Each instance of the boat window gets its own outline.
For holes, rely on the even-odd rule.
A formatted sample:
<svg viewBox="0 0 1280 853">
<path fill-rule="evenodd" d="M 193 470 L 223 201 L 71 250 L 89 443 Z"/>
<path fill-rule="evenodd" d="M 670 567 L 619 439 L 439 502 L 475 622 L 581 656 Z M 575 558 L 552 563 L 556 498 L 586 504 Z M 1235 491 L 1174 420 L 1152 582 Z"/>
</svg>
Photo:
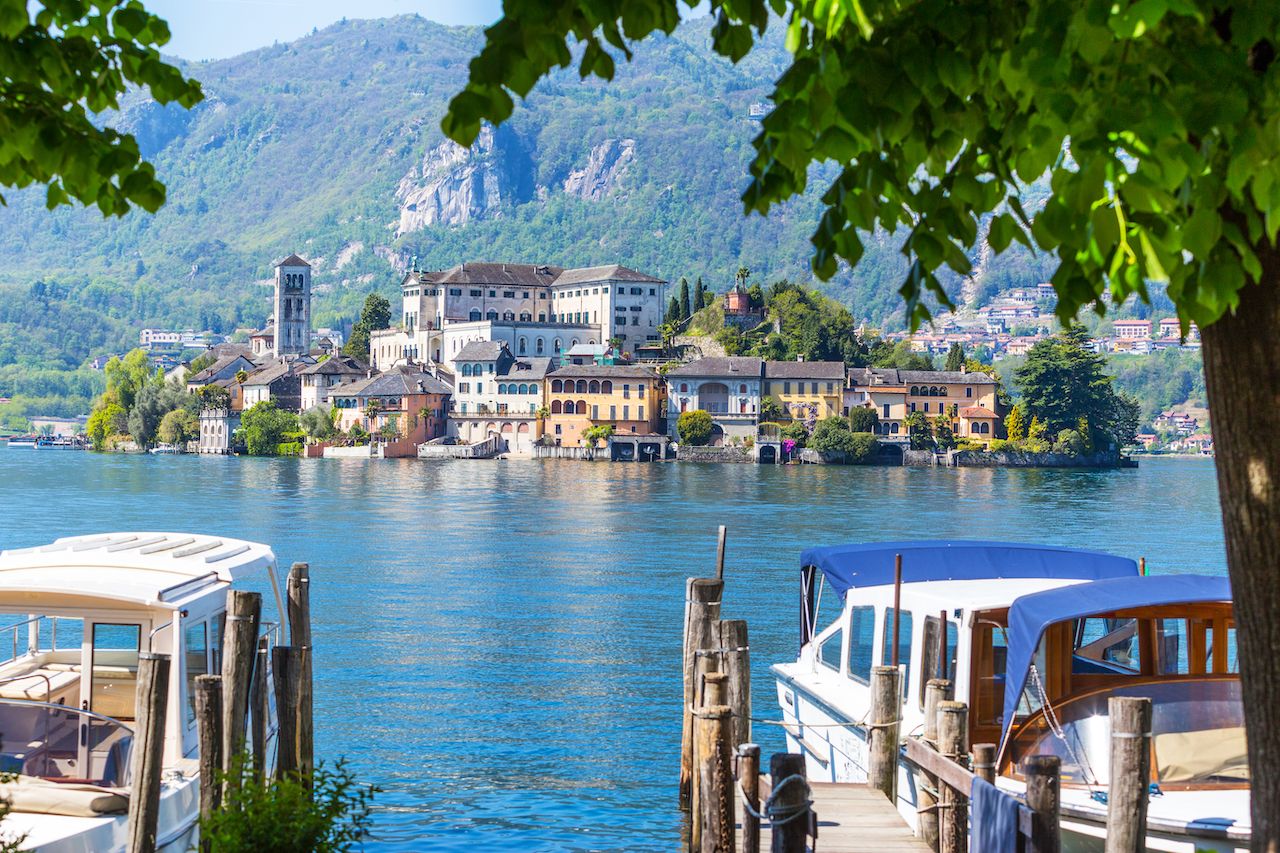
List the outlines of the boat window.
<svg viewBox="0 0 1280 853">
<path fill-rule="evenodd" d="M 92 634 L 92 672 L 90 710 L 102 715 L 122 720 L 134 720 L 136 705 L 136 677 L 141 637 L 141 624 L 94 623 Z"/>
<path fill-rule="evenodd" d="M 840 669 L 842 646 L 842 630 L 837 630 L 821 640 L 821 644 L 819 652 L 819 660 L 826 666 L 836 671 Z"/>
<path fill-rule="evenodd" d="M 207 625 L 204 621 L 185 626 L 183 637 L 186 673 L 187 713 L 187 725 L 192 725 L 195 721 L 195 681 L 197 677 L 208 673 Z"/>
<path fill-rule="evenodd" d="M 1135 618 L 1088 618 L 1077 620 L 1073 672 L 1079 674 L 1137 673 L 1140 669 L 1140 658 L 1138 622 Z"/>
<path fill-rule="evenodd" d="M 976 724 L 984 726 L 1000 726 L 1003 714 L 1004 689 L 1007 663 L 1007 636 L 1005 627 L 984 620 L 974 628 L 972 674 L 974 702 L 976 709 Z"/>
<path fill-rule="evenodd" d="M 222 611 L 209 618 L 209 629 L 210 657 L 211 671 L 215 674 L 220 674 L 222 667 L 222 642 L 225 628 L 226 612 Z"/>
<path fill-rule="evenodd" d="M 910 611 L 900 611 L 899 628 L 899 664 L 903 667 L 902 692 L 904 697 L 908 695 L 909 686 L 912 637 L 912 617 Z M 893 627 L 893 607 L 885 609 L 882 650 L 882 665 L 889 665 L 892 661 Z"/>
<path fill-rule="evenodd" d="M 875 609 L 871 606 L 851 607 L 848 674 L 851 679 L 863 684 L 868 684 L 871 668 L 873 664 L 873 648 L 875 633 Z"/>
<path fill-rule="evenodd" d="M 826 583 L 824 578 L 818 592 L 815 622 L 821 632 L 834 624 L 839 624 L 843 614 L 843 604 L 839 595 Z M 841 664 L 843 630 L 836 630 L 828 636 L 821 639 L 818 658 L 823 664 L 838 671 Z"/>
<path fill-rule="evenodd" d="M 948 663 L 945 672 L 939 672 L 939 639 L 941 622 L 939 617 L 930 616 L 925 619 L 922 654 L 922 669 L 918 687 L 919 696 L 918 700 L 920 708 L 924 708 L 926 685 L 930 678 L 947 678 L 955 688 L 958 633 L 957 624 L 949 620 L 946 624 L 946 644 Z"/>
</svg>

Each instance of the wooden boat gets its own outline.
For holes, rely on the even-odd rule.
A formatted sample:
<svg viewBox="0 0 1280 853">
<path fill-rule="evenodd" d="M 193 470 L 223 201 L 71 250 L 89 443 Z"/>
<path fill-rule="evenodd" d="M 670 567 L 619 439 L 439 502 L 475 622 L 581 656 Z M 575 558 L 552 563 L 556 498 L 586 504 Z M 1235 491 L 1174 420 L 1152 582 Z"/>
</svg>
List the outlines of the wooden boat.
<svg viewBox="0 0 1280 853">
<path fill-rule="evenodd" d="M 199 805 L 198 745 L 193 690 L 197 675 L 220 671 L 227 590 L 253 576 L 268 575 L 282 614 L 275 555 L 265 545 L 204 535 L 171 533 L 114 533 L 59 539 L 45 546 L 0 552 L 0 610 L 12 623 L 0 632 L 0 655 L 11 650 L 8 660 L 0 660 L 0 771 L 15 774 L 14 781 L 0 782 L 0 795 L 11 802 L 11 812 L 0 824 L 0 836 L 24 839 L 24 849 L 61 853 L 125 850 L 127 842 L 126 810 L 132 778 L 137 669 L 140 651 L 171 654 L 157 839 L 157 849 L 174 853 L 194 849 Z M 278 624 L 263 622 L 262 635 L 270 644 L 278 640 Z M 274 738 L 274 721 L 268 721 L 269 737 Z"/>
<path fill-rule="evenodd" d="M 790 750 L 806 752 L 809 777 L 823 781 L 865 782 L 868 762 L 866 719 L 870 708 L 869 669 L 891 661 L 895 559 L 902 556 L 898 642 L 903 675 L 902 732 L 922 727 L 925 684 L 930 677 L 951 678 L 956 698 L 969 703 L 969 743 L 998 743 L 998 786 L 1015 793 L 1026 790 L 1019 764 L 1029 755 L 1048 753 L 1062 758 L 1062 821 L 1064 850 L 1101 852 L 1106 816 L 1110 734 L 1107 699 L 1112 696 L 1144 696 L 1153 699 L 1152 773 L 1146 849 L 1164 851 L 1233 851 L 1249 847 L 1249 785 L 1230 586 L 1226 578 L 1183 575 L 1142 576 L 1133 560 L 1099 552 L 1006 543 L 954 541 L 867 544 L 808 549 L 802 556 L 801 645 L 797 661 L 773 666 Z M 899 809 L 914 825 L 917 806 L 916 779 L 902 761 L 898 786 Z"/>
</svg>

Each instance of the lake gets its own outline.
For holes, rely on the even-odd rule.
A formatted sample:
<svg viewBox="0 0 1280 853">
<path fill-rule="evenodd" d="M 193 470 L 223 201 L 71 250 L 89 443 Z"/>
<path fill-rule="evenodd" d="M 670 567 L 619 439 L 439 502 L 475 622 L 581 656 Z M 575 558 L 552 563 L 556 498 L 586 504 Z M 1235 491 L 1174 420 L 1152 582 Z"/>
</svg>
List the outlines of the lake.
<svg viewBox="0 0 1280 853">
<path fill-rule="evenodd" d="M 0 448 L 0 549 L 38 544 L 60 536 L 112 530 L 190 530 L 271 543 L 284 571 L 293 560 L 311 563 L 316 677 L 317 753 L 327 761 L 345 755 L 363 779 L 381 785 L 373 850 L 674 850 L 682 817 L 676 806 L 680 732 L 680 651 L 685 577 L 713 573 L 717 524 L 730 527 L 723 616 L 750 620 L 755 716 L 777 718 L 769 663 L 795 657 L 799 550 L 814 544 L 918 538 L 989 538 L 1097 548 L 1146 559 L 1151 573 L 1226 571 L 1213 462 L 1199 459 L 1144 459 L 1138 470 L 1080 471 L 596 464 L 569 461 L 445 462 L 120 456 Z M 756 728 L 765 756 L 784 745 L 776 727 Z"/>
</svg>

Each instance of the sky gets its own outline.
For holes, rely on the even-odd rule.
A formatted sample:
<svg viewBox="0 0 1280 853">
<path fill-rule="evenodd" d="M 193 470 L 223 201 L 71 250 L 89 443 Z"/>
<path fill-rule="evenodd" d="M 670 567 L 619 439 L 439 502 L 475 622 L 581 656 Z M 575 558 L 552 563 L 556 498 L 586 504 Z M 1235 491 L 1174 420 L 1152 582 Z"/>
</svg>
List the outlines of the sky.
<svg viewBox="0 0 1280 853">
<path fill-rule="evenodd" d="M 501 16 L 501 0 L 312 0 L 146 0 L 146 8 L 168 21 L 173 38 L 161 51 L 188 60 L 224 58 L 279 42 L 291 41 L 310 33 L 315 28 L 323 28 L 344 18 L 380 18 L 413 13 L 443 24 L 488 25 Z"/>
</svg>

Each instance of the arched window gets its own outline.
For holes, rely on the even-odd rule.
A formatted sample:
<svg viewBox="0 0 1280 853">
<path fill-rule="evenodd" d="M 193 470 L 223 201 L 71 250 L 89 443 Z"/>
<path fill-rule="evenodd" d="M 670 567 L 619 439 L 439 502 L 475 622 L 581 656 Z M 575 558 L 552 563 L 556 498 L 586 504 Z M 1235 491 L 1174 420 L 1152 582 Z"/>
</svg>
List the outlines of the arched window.
<svg viewBox="0 0 1280 853">
<path fill-rule="evenodd" d="M 586 402 L 580 399 L 577 403 L 577 410 L 578 414 L 587 414 L 589 410 L 588 410 Z"/>
<path fill-rule="evenodd" d="M 891 434 L 899 434 L 899 424 L 895 422 L 891 424 Z"/>
<path fill-rule="evenodd" d="M 486 314 L 486 320 L 491 321 L 498 321 L 498 313 L 494 310 L 489 310 Z"/>
<path fill-rule="evenodd" d="M 593 339 L 589 339 L 588 344 L 591 345 L 595 345 L 596 343 L 597 342 Z"/>
<path fill-rule="evenodd" d="M 985 435 L 990 433 L 990 425 L 984 421 L 981 425 L 981 433 Z"/>
<path fill-rule="evenodd" d="M 576 383 L 576 389 L 577 393 L 588 393 L 588 384 L 585 380 L 579 379 Z"/>
<path fill-rule="evenodd" d="M 590 381 L 588 388 L 588 393 L 595 394 L 599 394 L 601 389 L 599 381 L 594 379 Z"/>
<path fill-rule="evenodd" d="M 910 394 L 914 396 L 919 396 L 919 386 L 912 386 L 910 389 Z"/>
<path fill-rule="evenodd" d="M 561 340 L 557 338 L 554 342 L 554 353 L 560 353 L 562 349 Z"/>
<path fill-rule="evenodd" d="M 527 350 L 527 339 L 524 337 L 520 337 L 518 345 L 518 354 L 522 355 L 526 354 Z"/>
<path fill-rule="evenodd" d="M 518 393 L 521 395 L 525 395 L 529 393 L 529 386 L 525 384 L 520 384 L 518 388 Z"/>
<path fill-rule="evenodd" d="M 462 376 L 472 376 L 471 365 L 464 363 L 462 366 Z"/>
<path fill-rule="evenodd" d="M 687 393 L 689 389 L 688 383 L 681 383 L 680 388 L 680 393 Z"/>
<path fill-rule="evenodd" d="M 531 322 L 532 318 L 532 314 L 525 312 L 520 313 L 520 322 Z"/>
<path fill-rule="evenodd" d="M 579 345 L 579 341 L 576 339 L 572 339 L 571 343 L 571 347 L 575 347 Z"/>
<path fill-rule="evenodd" d="M 551 389 L 552 393 L 561 393 L 563 389 L 562 381 L 559 379 L 555 379 L 552 383 L 552 387 Z"/>
<path fill-rule="evenodd" d="M 945 387 L 939 387 L 939 395 L 945 397 L 948 395 L 948 389 Z"/>
<path fill-rule="evenodd" d="M 747 394 L 747 384 L 740 384 L 739 391 L 740 394 Z"/>
<path fill-rule="evenodd" d="M 551 405 L 551 414 L 557 414 L 562 413 L 562 404 L 560 400 L 554 400 Z"/>
<path fill-rule="evenodd" d="M 544 351 L 544 340 L 539 337 L 536 341 L 536 354 L 540 356 Z"/>
<path fill-rule="evenodd" d="M 614 393 L 613 392 L 612 382 L 609 380 L 604 380 L 601 384 L 601 393 L 608 394 Z"/>
<path fill-rule="evenodd" d="M 469 313 L 469 320 L 474 322 L 481 320 L 481 313 L 479 309 L 472 309 Z"/>
<path fill-rule="evenodd" d="M 499 383 L 498 389 L 498 393 L 501 395 L 511 393 L 510 386 L 504 383 Z"/>
<path fill-rule="evenodd" d="M 564 402 L 564 408 L 563 410 L 565 414 L 575 414 L 575 406 L 574 402 L 570 400 Z"/>
</svg>

